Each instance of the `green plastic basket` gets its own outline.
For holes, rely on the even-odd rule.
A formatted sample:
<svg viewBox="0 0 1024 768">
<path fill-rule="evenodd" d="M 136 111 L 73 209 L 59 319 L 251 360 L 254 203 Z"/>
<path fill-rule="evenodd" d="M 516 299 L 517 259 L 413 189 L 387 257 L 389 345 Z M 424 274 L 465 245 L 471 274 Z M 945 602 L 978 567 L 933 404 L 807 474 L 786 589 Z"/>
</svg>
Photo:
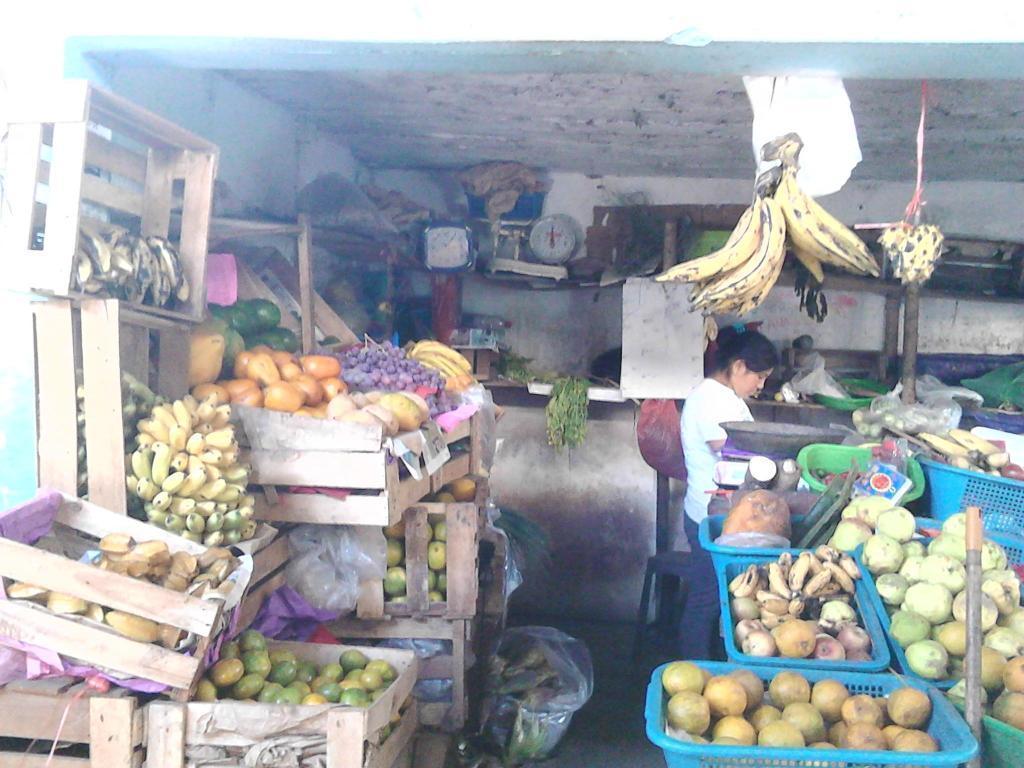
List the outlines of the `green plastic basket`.
<svg viewBox="0 0 1024 768">
<path fill-rule="evenodd" d="M 813 444 L 803 447 L 797 457 L 797 461 L 801 469 L 803 479 L 813 491 L 820 493 L 825 492 L 826 484 L 814 476 L 813 470 L 821 470 L 830 474 L 838 474 L 848 471 L 856 459 L 862 469 L 866 469 L 872 460 L 872 452 L 870 447 L 823 444 Z M 915 458 L 909 458 L 908 463 L 908 476 L 914 485 L 900 503 L 908 503 L 923 496 L 926 484 L 923 470 Z"/>
<path fill-rule="evenodd" d="M 1019 768 L 1024 754 L 1024 732 L 985 714 L 982 719 L 982 736 L 981 743 L 982 765 L 986 768 Z M 954 704 L 957 710 L 963 713 L 963 707 L 958 704 Z"/>
<path fill-rule="evenodd" d="M 876 396 L 840 398 L 817 394 L 814 397 L 817 402 L 831 409 L 849 412 L 868 407 Z M 854 378 L 839 379 L 839 383 L 846 389 L 856 388 L 875 392 L 879 395 L 887 393 L 889 389 L 883 384 L 875 380 Z"/>
</svg>

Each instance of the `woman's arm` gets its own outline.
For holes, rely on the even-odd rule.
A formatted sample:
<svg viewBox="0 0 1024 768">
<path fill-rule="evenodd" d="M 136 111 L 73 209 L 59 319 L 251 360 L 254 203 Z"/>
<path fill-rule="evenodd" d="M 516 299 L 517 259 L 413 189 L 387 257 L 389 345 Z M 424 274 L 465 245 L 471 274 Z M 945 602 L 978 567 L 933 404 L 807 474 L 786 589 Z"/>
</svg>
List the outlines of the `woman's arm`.
<svg viewBox="0 0 1024 768">
<path fill-rule="evenodd" d="M 726 443 L 726 440 L 717 440 L 707 441 L 707 444 L 713 453 L 719 453 L 722 449 Z"/>
</svg>

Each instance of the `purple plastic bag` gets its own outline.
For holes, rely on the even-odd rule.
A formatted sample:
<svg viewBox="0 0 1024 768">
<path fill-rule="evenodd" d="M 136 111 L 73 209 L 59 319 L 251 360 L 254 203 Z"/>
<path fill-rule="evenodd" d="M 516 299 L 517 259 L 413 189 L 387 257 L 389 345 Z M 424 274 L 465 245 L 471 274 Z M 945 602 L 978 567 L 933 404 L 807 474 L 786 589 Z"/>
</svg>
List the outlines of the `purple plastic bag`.
<svg viewBox="0 0 1024 768">
<path fill-rule="evenodd" d="M 24 544 L 31 545 L 44 536 L 51 530 L 56 514 L 63 501 L 62 495 L 54 490 L 41 489 L 34 498 L 24 503 L 0 512 L 0 536 Z"/>
<path fill-rule="evenodd" d="M 286 641 L 306 642 L 320 624 L 336 619 L 338 614 L 315 608 L 290 586 L 284 585 L 269 595 L 260 609 L 251 627 L 269 638 Z"/>
</svg>

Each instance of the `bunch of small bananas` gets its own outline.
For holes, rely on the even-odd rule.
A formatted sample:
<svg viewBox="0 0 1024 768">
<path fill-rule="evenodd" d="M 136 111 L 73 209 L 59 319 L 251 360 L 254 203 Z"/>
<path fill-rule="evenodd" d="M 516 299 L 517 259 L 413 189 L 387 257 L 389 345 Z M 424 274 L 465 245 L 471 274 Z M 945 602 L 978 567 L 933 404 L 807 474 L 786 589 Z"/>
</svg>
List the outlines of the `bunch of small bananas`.
<svg viewBox="0 0 1024 768">
<path fill-rule="evenodd" d="M 138 447 L 130 456 L 130 471 L 126 478 L 129 492 L 143 500 L 145 515 L 150 522 L 206 546 L 237 543 L 255 535 L 257 525 L 253 519 L 255 497 L 247 492 L 249 469 L 238 462 L 238 447 L 230 420 L 230 405 L 215 406 L 213 397 L 200 403 L 189 395 L 182 399 L 154 407 L 149 418 L 138 421 Z"/>
<path fill-rule="evenodd" d="M 83 227 L 80 231 L 75 261 L 73 288 L 88 294 L 102 294 L 136 303 L 143 303 L 158 307 L 169 306 L 173 301 L 187 302 L 190 295 L 190 286 L 182 268 L 178 251 L 164 238 L 155 236 L 139 237 L 117 227 L 102 235 Z"/>
<path fill-rule="evenodd" d="M 755 600 L 760 611 L 760 620 L 769 629 L 791 618 L 818 618 L 822 603 L 834 600 L 851 601 L 855 592 L 855 581 L 861 577 L 860 569 L 852 557 L 825 544 L 812 551 L 803 551 L 795 560 L 790 553 L 781 554 L 777 562 L 761 565 L 752 564 L 729 582 L 729 592 L 735 598 L 749 598 Z"/>
<path fill-rule="evenodd" d="M 929 279 L 942 253 L 944 237 L 941 231 L 936 225 L 928 224 L 913 226 L 905 222 L 900 222 L 887 227 L 881 234 L 878 241 L 885 255 L 891 262 L 894 273 L 904 284 L 923 283 Z"/>
<path fill-rule="evenodd" d="M 149 413 L 153 406 L 163 402 L 163 398 L 154 394 L 151 389 L 129 373 L 121 372 L 122 415 L 125 450 L 130 451 L 136 435 L 135 424 L 139 414 Z M 85 434 L 86 417 L 85 412 L 85 386 L 78 386 L 77 390 L 78 462 L 78 484 L 79 496 L 86 497 L 88 481 L 87 470 L 87 456 Z M 82 381 L 82 372 L 79 368 L 76 372 L 76 380 Z"/>
<path fill-rule="evenodd" d="M 879 276 L 878 266 L 865 245 L 856 234 L 826 211 L 797 184 L 798 157 L 802 144 L 796 134 L 788 134 L 765 146 L 763 153 L 765 160 L 780 160 L 779 178 L 773 194 L 769 194 L 769 184 L 760 179 L 754 201 L 744 213 L 722 249 L 703 257 L 677 265 L 658 276 L 657 280 L 696 283 L 691 299 L 692 307 L 709 313 L 728 313 L 743 315 L 760 306 L 777 280 L 782 269 L 787 246 L 820 284 L 824 279 L 823 264 L 857 274 Z"/>
<path fill-rule="evenodd" d="M 472 374 L 472 368 L 469 362 L 462 354 L 448 346 L 434 340 L 425 340 L 418 342 L 409 349 L 407 356 L 425 367 L 438 371 L 445 378 L 447 391 L 463 391 L 477 381 Z"/>
<path fill-rule="evenodd" d="M 944 436 L 923 432 L 918 433 L 917 438 L 943 456 L 951 466 L 961 469 L 988 473 L 995 476 L 1002 476 L 1001 470 L 1010 465 L 1010 455 L 991 442 L 962 429 L 952 429 Z"/>
</svg>

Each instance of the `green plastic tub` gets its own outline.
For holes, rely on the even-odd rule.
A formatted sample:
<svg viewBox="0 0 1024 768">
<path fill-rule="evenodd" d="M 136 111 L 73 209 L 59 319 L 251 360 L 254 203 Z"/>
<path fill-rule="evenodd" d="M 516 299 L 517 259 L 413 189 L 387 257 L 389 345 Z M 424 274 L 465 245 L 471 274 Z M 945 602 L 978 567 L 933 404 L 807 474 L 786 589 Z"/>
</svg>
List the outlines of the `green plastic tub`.
<svg viewBox="0 0 1024 768">
<path fill-rule="evenodd" d="M 856 459 L 862 468 L 866 468 L 872 459 L 872 452 L 870 447 L 823 444 L 813 444 L 803 447 L 797 457 L 797 461 L 801 469 L 803 479 L 813 491 L 820 493 L 825 492 L 826 484 L 815 477 L 812 471 L 819 470 L 832 474 L 838 474 L 848 471 Z M 915 458 L 910 458 L 908 464 L 908 475 L 913 483 L 913 487 L 901 501 L 907 503 L 922 497 L 925 489 L 925 478 L 923 470 Z"/>
<path fill-rule="evenodd" d="M 816 401 L 822 405 L 835 410 L 849 412 L 868 407 L 876 395 L 864 397 L 837 398 L 818 394 L 814 396 Z M 848 390 L 852 388 L 875 392 L 879 395 L 887 393 L 889 389 L 883 384 L 877 381 L 868 379 L 848 378 L 839 379 L 839 383 Z"/>
<path fill-rule="evenodd" d="M 986 768 L 1019 768 L 1024 754 L 1024 732 L 993 717 L 986 715 L 982 719 L 982 736 L 981 743 L 982 765 Z M 955 704 L 956 709 L 963 714 L 963 709 L 959 704 Z"/>
</svg>

